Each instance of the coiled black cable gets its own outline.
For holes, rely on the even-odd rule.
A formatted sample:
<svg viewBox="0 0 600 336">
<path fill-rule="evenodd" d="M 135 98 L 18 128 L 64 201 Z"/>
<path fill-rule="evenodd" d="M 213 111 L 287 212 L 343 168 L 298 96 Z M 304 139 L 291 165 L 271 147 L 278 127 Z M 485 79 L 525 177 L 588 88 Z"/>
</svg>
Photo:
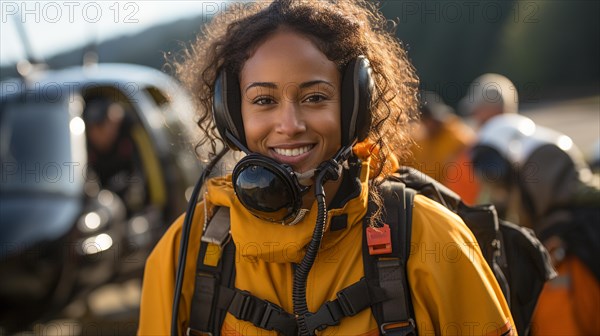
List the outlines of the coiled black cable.
<svg viewBox="0 0 600 336">
<path fill-rule="evenodd" d="M 309 313 L 306 298 L 306 284 L 308 275 L 313 265 L 320 247 L 324 231 L 324 227 L 327 220 L 327 214 L 325 193 L 323 185 L 327 180 L 336 180 L 340 176 L 339 165 L 335 160 L 330 160 L 325 162 L 317 169 L 317 173 L 314 185 L 314 192 L 318 207 L 317 218 L 311 241 L 309 243 L 305 255 L 300 264 L 295 271 L 293 283 L 293 291 L 292 295 L 294 312 L 297 318 L 299 336 L 309 336 L 313 335 L 313 331 L 308 329 L 306 318 Z"/>
<path fill-rule="evenodd" d="M 324 196 L 317 196 L 318 208 L 317 222 L 314 229 L 312 238 L 307 248 L 306 254 L 297 268 L 294 275 L 293 288 L 293 295 L 292 293 L 294 311 L 297 319 L 299 335 L 303 336 L 312 334 L 308 329 L 305 318 L 309 311 L 308 310 L 306 299 L 306 286 L 307 278 L 316 258 L 321 242 L 327 215 Z"/>
<path fill-rule="evenodd" d="M 203 171 L 194 188 L 189 201 L 182 229 L 176 277 L 176 285 L 174 293 L 173 302 L 171 326 L 171 336 L 178 336 L 178 324 L 177 319 L 178 315 L 180 298 L 182 290 L 186 260 L 187 251 L 192 222 L 199 194 L 206 179 L 214 168 L 215 166 L 229 150 L 229 147 L 224 147 L 212 160 Z"/>
</svg>

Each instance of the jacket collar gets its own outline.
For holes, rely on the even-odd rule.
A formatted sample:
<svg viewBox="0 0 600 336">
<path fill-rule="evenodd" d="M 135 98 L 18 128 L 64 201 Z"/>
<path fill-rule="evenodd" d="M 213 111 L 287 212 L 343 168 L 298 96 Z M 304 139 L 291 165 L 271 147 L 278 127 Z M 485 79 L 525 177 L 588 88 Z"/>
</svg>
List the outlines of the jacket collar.
<svg viewBox="0 0 600 336">
<path fill-rule="evenodd" d="M 308 214 L 297 224 L 293 226 L 284 226 L 258 219 L 248 212 L 238 200 L 234 193 L 230 174 L 223 177 L 213 178 L 207 182 L 207 193 L 206 198 L 209 204 L 219 206 L 226 206 L 230 208 L 231 224 L 231 233 L 239 254 L 243 257 L 253 259 L 257 258 L 269 262 L 291 262 L 296 263 L 301 261 L 305 252 L 305 247 L 310 241 L 317 218 L 317 203 L 314 202 Z M 362 225 L 362 220 L 367 211 L 368 190 L 369 160 L 365 162 L 359 162 L 344 173 L 344 186 L 340 188 L 331 203 L 331 208 L 328 213 L 325 231 L 321 245 L 321 250 L 333 248 L 338 241 L 342 240 L 355 225 Z M 343 220 L 346 225 L 339 225 Z M 335 224 L 332 230 L 332 220 Z"/>
</svg>

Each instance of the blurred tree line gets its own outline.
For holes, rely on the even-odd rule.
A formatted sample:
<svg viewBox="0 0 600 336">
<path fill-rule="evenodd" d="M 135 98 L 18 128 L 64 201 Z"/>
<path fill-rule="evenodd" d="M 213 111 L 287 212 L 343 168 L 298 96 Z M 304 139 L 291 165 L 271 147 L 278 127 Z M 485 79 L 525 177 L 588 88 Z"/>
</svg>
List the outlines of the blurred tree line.
<svg viewBox="0 0 600 336">
<path fill-rule="evenodd" d="M 405 45 L 421 79 L 421 86 L 425 89 L 437 91 L 453 106 L 466 93 L 469 83 L 483 72 L 494 72 L 504 74 L 515 83 L 522 102 L 534 102 L 556 97 L 568 97 L 598 94 L 600 83 L 600 19 L 600 0 L 493 0 L 485 1 L 463 0 L 384 0 L 379 4 L 386 17 L 397 22 L 396 33 Z M 154 27 L 136 35 L 126 36 L 103 42 L 96 46 L 101 62 L 123 62 L 141 64 L 164 70 L 165 54 L 175 54 L 192 41 L 207 18 L 198 17 Z M 52 69 L 80 64 L 85 50 L 76 50 L 57 55 L 47 60 Z M 2 77 L 17 75 L 14 67 L 3 67 L 1 73 Z"/>
<path fill-rule="evenodd" d="M 513 80 L 523 103 L 556 98 L 598 94 L 600 82 L 600 0 L 505 0 L 483 1 L 451 0 L 447 1 L 427 0 L 409 0 L 405 1 L 383 1 L 380 6 L 386 17 L 397 21 L 396 34 L 405 44 L 421 79 L 421 86 L 426 89 L 437 91 L 453 106 L 466 93 L 470 82 L 483 73 L 494 72 L 502 74 Z"/>
</svg>

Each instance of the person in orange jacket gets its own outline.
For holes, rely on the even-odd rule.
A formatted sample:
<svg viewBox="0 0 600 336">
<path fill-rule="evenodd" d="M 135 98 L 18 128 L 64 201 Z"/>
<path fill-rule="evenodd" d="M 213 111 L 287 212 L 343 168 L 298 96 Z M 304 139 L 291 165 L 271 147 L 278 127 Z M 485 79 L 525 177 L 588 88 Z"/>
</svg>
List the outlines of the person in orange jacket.
<svg viewBox="0 0 600 336">
<path fill-rule="evenodd" d="M 236 244 L 234 297 L 245 297 L 239 310 L 229 304 L 223 321 L 214 332 L 230 335 L 295 335 L 281 330 L 282 325 L 271 325 L 273 314 L 289 317 L 300 335 L 375 335 L 381 332 L 411 328 L 422 334 L 477 334 L 512 335 L 517 334 L 507 302 L 471 231 L 455 213 L 422 195 L 415 196 L 412 225 L 412 249 L 406 267 L 415 318 L 379 326 L 370 308 L 346 315 L 334 325 L 309 325 L 314 312 L 338 297 L 339 292 L 363 279 L 363 225 L 369 201 L 375 202 L 375 208 L 385 210 L 376 185 L 397 169 L 393 149 L 407 148 L 409 120 L 416 109 L 418 79 L 403 47 L 387 29 L 387 19 L 375 8 L 364 1 L 325 1 L 277 0 L 265 5 L 231 4 L 211 22 L 175 69 L 198 103 L 198 122 L 204 141 L 216 153 L 219 142 L 248 154 L 235 165 L 232 173 L 207 179 L 200 204 L 190 203 L 196 214 L 189 221 L 183 216 L 172 225 L 147 260 L 143 284 L 138 335 L 207 334 L 207 330 L 196 330 L 195 323 L 204 321 L 203 316 L 192 316 L 192 306 L 213 292 L 202 286 L 195 288 L 197 262 L 215 265 L 220 245 L 199 260 L 200 239 L 214 240 L 206 224 L 216 207 L 228 207 L 230 228 L 225 244 Z M 190 236 L 186 263 L 179 262 L 178 250 L 184 234 Z M 258 303 L 271 313 L 258 312 L 249 301 Z M 372 227 L 380 219 L 375 212 L 368 220 Z M 452 249 L 450 255 L 442 253 L 442 247 Z"/>
<path fill-rule="evenodd" d="M 421 91 L 421 98 L 422 103 L 420 107 L 421 117 L 413 131 L 416 142 L 411 151 L 413 155 L 407 164 L 430 176 L 447 186 L 461 196 L 462 200 L 468 204 L 475 204 L 479 191 L 479 186 L 471 168 L 468 150 L 476 138 L 475 132 L 456 115 L 451 107 L 444 103 L 443 99 L 435 93 L 430 91 Z"/>
</svg>

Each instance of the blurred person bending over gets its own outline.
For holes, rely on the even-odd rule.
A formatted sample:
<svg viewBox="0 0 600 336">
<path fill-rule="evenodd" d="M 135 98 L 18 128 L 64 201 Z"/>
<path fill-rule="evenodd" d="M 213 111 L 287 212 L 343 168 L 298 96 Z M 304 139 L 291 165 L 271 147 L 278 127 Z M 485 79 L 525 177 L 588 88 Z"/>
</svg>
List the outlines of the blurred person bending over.
<svg viewBox="0 0 600 336">
<path fill-rule="evenodd" d="M 535 125 L 533 121 L 525 117 L 515 114 L 498 116 L 492 119 L 480 130 L 478 143 L 472 151 L 474 165 L 481 181 L 490 192 L 490 198 L 497 208 L 500 216 L 527 227 L 532 228 L 551 254 L 558 276 L 546 284 L 539 299 L 532 323 L 533 335 L 600 335 L 600 265 L 597 260 L 600 255 L 600 187 L 593 182 L 593 176 L 583 157 L 570 138 L 553 130 Z"/>
</svg>

